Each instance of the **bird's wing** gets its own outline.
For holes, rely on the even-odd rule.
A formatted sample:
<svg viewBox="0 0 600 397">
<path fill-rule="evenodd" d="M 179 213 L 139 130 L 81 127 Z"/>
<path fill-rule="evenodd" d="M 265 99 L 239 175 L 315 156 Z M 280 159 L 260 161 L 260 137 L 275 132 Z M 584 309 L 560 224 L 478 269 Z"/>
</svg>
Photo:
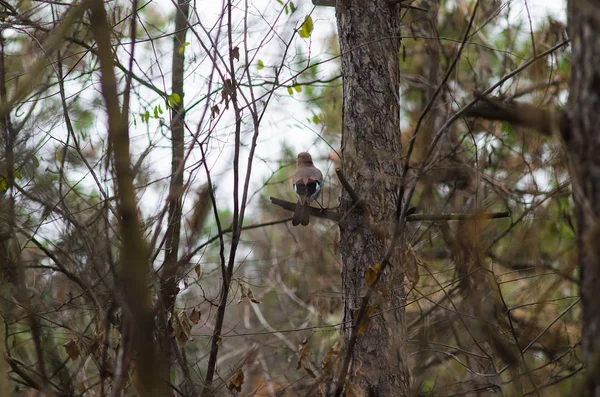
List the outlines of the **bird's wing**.
<svg viewBox="0 0 600 397">
<path fill-rule="evenodd" d="M 323 177 L 320 170 L 313 166 L 305 166 L 297 169 L 292 177 L 292 183 L 295 184 L 301 183 L 304 184 L 309 183 L 313 181 L 322 181 Z"/>
</svg>

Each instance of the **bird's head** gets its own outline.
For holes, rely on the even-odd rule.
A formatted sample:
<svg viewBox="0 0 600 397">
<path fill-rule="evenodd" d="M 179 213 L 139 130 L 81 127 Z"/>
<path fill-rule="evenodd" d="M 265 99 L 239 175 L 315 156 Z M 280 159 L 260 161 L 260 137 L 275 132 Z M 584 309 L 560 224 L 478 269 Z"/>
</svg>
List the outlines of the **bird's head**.
<svg viewBox="0 0 600 397">
<path fill-rule="evenodd" d="M 297 162 L 298 166 L 314 165 L 313 164 L 313 163 L 311 155 L 307 152 L 300 152 L 297 158 Z"/>
</svg>

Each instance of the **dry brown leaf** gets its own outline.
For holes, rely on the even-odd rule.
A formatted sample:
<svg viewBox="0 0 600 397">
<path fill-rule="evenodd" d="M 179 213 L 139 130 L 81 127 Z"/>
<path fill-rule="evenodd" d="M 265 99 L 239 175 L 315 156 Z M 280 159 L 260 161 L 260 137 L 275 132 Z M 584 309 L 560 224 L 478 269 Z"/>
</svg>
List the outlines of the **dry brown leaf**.
<svg viewBox="0 0 600 397">
<path fill-rule="evenodd" d="M 240 53 L 238 45 L 231 50 L 231 56 L 238 61 L 239 61 Z"/>
<path fill-rule="evenodd" d="M 364 317 L 358 325 L 358 334 L 362 334 L 367 330 L 370 323 L 370 316 L 379 311 L 379 307 L 377 306 L 368 306 L 367 309 L 366 313 Z M 353 318 L 353 322 L 356 324 L 357 319 L 359 311 L 360 310 L 356 310 L 354 313 Z"/>
<path fill-rule="evenodd" d="M 308 345 L 308 338 L 305 338 L 301 343 L 298 350 L 299 354 L 299 358 L 296 369 L 304 368 L 311 377 L 315 378 L 317 377 L 313 370 L 312 371 L 312 366 L 310 362 L 310 357 L 312 353 L 312 349 Z"/>
<path fill-rule="evenodd" d="M 379 273 L 381 273 L 382 267 L 381 263 L 377 262 L 374 266 L 368 266 L 370 267 L 366 270 L 365 277 L 367 284 L 369 287 L 375 283 L 377 279 Z"/>
<path fill-rule="evenodd" d="M 238 300 L 237 305 L 241 304 L 243 301 L 247 296 L 246 287 L 242 284 L 240 284 L 240 288 L 241 294 L 240 298 Z"/>
<path fill-rule="evenodd" d="M 194 233 L 199 233 L 205 224 L 206 220 L 211 208 L 212 208 L 211 191 L 208 184 L 205 184 L 199 189 L 196 200 L 194 204 L 194 209 L 192 217 L 190 223 L 191 228 Z"/>
<path fill-rule="evenodd" d="M 200 321 L 201 315 L 201 313 L 194 308 L 190 314 L 189 318 L 192 323 L 196 324 Z"/>
<path fill-rule="evenodd" d="M 244 374 L 241 368 L 239 368 L 234 374 L 231 378 L 229 385 L 228 384 L 228 389 L 231 390 L 235 389 L 236 391 L 241 392 L 241 388 L 244 382 Z"/>
<path fill-rule="evenodd" d="M 74 340 L 70 340 L 64 344 L 63 347 L 64 347 L 66 352 L 73 361 L 77 359 L 78 358 L 80 354 L 80 350 L 78 345 L 76 341 Z"/>
<path fill-rule="evenodd" d="M 238 301 L 237 303 L 238 305 L 243 302 L 244 298 L 248 298 L 252 303 L 259 304 L 262 302 L 258 300 L 254 297 L 252 290 L 250 288 L 246 287 L 242 284 L 240 284 L 241 296 Z"/>
<path fill-rule="evenodd" d="M 405 272 L 406 276 L 414 286 L 418 283 L 420 277 L 418 271 L 418 265 L 420 262 L 415 253 L 410 247 L 405 258 Z"/>
<path fill-rule="evenodd" d="M 211 118 L 214 119 L 220 113 L 220 109 L 219 109 L 218 105 L 213 105 L 211 108 Z"/>
<path fill-rule="evenodd" d="M 185 311 L 177 313 L 173 318 L 173 322 L 172 323 L 175 337 L 178 343 L 179 347 L 183 347 L 187 341 L 192 340 L 191 335 L 191 326 L 190 321 Z"/>
<path fill-rule="evenodd" d="M 200 264 L 197 264 L 194 268 L 194 270 L 197 276 L 197 279 L 200 279 L 201 273 L 201 268 Z"/>
<path fill-rule="evenodd" d="M 248 298 L 252 303 L 259 304 L 262 302 L 258 300 L 254 297 L 252 290 L 249 287 L 247 290 L 247 296 Z"/>
<path fill-rule="evenodd" d="M 365 316 L 360 323 L 359 325 L 358 323 L 358 334 L 364 334 L 364 333 L 368 328 L 370 322 L 370 318 L 367 316 Z"/>
<path fill-rule="evenodd" d="M 377 274 L 375 270 L 370 266 L 366 271 L 365 275 L 365 279 L 367 284 L 369 287 L 374 284 L 377 278 Z"/>
</svg>

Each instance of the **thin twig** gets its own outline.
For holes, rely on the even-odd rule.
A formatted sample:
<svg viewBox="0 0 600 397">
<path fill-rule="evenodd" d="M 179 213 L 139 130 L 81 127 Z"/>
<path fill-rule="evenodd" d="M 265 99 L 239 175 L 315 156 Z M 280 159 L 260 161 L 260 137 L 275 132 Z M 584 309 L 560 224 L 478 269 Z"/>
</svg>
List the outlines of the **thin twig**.
<svg viewBox="0 0 600 397">
<path fill-rule="evenodd" d="M 408 215 L 405 222 L 426 221 L 466 220 L 494 219 L 510 217 L 510 212 L 506 211 L 501 212 L 481 213 L 450 213 L 428 214 L 418 214 Z"/>
</svg>

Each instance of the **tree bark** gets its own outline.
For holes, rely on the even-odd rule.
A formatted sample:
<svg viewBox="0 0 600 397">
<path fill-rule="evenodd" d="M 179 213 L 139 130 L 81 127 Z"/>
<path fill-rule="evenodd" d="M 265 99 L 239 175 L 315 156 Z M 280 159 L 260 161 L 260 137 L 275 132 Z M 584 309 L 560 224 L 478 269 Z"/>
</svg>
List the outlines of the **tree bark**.
<svg viewBox="0 0 600 397">
<path fill-rule="evenodd" d="M 351 334 L 353 318 L 366 291 L 365 273 L 368 268 L 383 259 L 385 252 L 385 241 L 389 234 L 374 233 L 375 229 L 392 231 L 398 200 L 397 187 L 401 174 L 401 147 L 399 121 L 399 51 L 400 45 L 399 8 L 386 0 L 337 0 L 337 19 L 342 59 L 343 89 L 344 93 L 342 153 L 344 174 L 360 198 L 367 203 L 367 213 L 356 207 L 347 193 L 342 195 L 340 228 L 343 271 L 345 339 L 346 346 Z M 399 262 L 388 268 L 380 281 L 379 294 L 370 301 L 370 320 L 368 328 L 357 338 L 345 389 L 353 388 L 361 396 L 403 396 L 409 394 L 409 377 L 406 360 L 403 281 L 404 275 Z M 400 237 L 400 245 L 405 244 Z"/>
<path fill-rule="evenodd" d="M 168 225 L 166 232 L 164 268 L 160 278 L 161 286 L 162 301 L 165 311 L 165 319 L 168 312 L 172 314 L 169 324 L 163 324 L 163 350 L 170 366 L 175 360 L 175 356 L 179 356 L 181 367 L 184 374 L 185 383 L 183 387 L 186 396 L 192 396 L 196 394 L 187 369 L 183 362 L 181 356 L 184 352 L 177 354 L 173 336 L 171 332 L 173 317 L 175 316 L 174 307 L 177 295 L 178 270 L 180 274 L 183 270 L 178 262 L 178 257 L 181 231 L 182 209 L 182 200 L 184 180 L 185 118 L 184 95 L 184 79 L 185 51 L 179 51 L 184 47 L 188 24 L 190 4 L 187 0 L 178 0 L 176 5 L 175 24 L 175 32 L 173 36 L 172 71 L 172 94 L 178 94 L 179 100 L 170 101 L 171 113 L 171 177 L 169 191 Z M 170 395 L 175 395 L 172 390 Z"/>
<path fill-rule="evenodd" d="M 600 396 L 600 379 L 597 375 L 600 368 L 600 246 L 599 242 L 600 236 L 600 132 L 600 65 L 598 61 L 600 57 L 600 5 L 596 2 L 571 0 L 568 4 L 568 22 L 572 53 L 571 60 L 571 74 L 569 100 L 565 123 L 561 129 L 569 154 L 574 198 L 576 205 L 578 229 L 578 245 L 580 272 L 580 284 L 583 307 L 583 350 L 586 367 L 585 393 L 589 396 Z"/>
</svg>

